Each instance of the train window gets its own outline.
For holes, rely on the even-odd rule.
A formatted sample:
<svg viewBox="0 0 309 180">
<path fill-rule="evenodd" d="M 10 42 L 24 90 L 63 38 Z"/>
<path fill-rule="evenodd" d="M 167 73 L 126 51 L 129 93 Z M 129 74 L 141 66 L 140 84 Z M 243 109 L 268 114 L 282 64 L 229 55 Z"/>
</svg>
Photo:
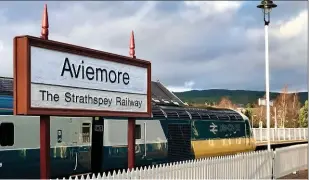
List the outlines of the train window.
<svg viewBox="0 0 309 180">
<path fill-rule="evenodd" d="M 85 143 L 91 142 L 90 141 L 90 129 L 91 127 L 90 123 L 83 123 L 82 126 L 82 142 Z"/>
<path fill-rule="evenodd" d="M 62 142 L 62 130 L 58 130 L 57 133 L 57 142 L 60 143 Z"/>
<path fill-rule="evenodd" d="M 135 125 L 135 139 L 141 139 L 141 125 Z"/>
<path fill-rule="evenodd" d="M 13 146 L 14 142 L 14 124 L 12 123 L 1 123 L 0 126 L 0 146 Z"/>
</svg>

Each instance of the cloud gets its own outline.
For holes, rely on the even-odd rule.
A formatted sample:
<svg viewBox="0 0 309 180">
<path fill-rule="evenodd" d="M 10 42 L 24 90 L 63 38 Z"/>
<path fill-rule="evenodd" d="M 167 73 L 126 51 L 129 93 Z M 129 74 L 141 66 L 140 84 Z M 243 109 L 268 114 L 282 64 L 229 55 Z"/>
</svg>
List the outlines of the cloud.
<svg viewBox="0 0 309 180">
<path fill-rule="evenodd" d="M 205 1 L 184 1 L 185 5 L 186 5 L 189 7 L 191 7 L 198 8 L 200 11 L 201 12 L 207 16 L 211 15 L 215 13 L 225 13 L 226 11 L 238 9 L 241 6 L 242 2 L 230 1 L 219 1 L 215 2 Z"/>
<path fill-rule="evenodd" d="M 193 90 L 193 87 L 195 83 L 194 81 L 186 81 L 183 86 L 167 86 L 168 89 L 173 92 L 180 92 Z"/>
<path fill-rule="evenodd" d="M 291 38 L 295 37 L 299 35 L 305 35 L 306 31 L 307 33 L 308 19 L 308 14 L 306 10 L 302 10 L 297 16 L 292 18 L 288 21 L 277 25 L 279 26 L 276 33 L 280 38 Z"/>
<path fill-rule="evenodd" d="M 256 8 L 256 3 L 229 1 L 207 1 L 163 2 L 158 1 L 124 2 L 48 2 L 50 30 L 50 39 L 69 43 L 124 55 L 128 55 L 129 49 L 129 39 L 131 30 L 135 31 L 136 49 L 136 54 L 138 58 L 152 61 L 152 76 L 153 80 L 159 79 L 162 83 L 177 90 L 225 88 L 230 89 L 241 89 L 264 90 L 265 63 L 264 56 L 264 32 L 261 14 Z M 271 89 L 280 89 L 286 83 L 298 89 L 306 89 L 307 25 L 305 3 L 295 2 L 281 3 L 274 13 L 269 31 L 271 79 Z M 0 2 L 0 50 L 1 76 L 12 76 L 12 42 L 14 36 L 24 34 L 40 36 L 40 31 L 43 2 L 24 3 L 20 2 Z M 28 10 L 23 10 L 22 6 L 27 6 Z"/>
<path fill-rule="evenodd" d="M 183 10 L 182 16 L 184 17 L 192 23 L 197 21 L 202 20 L 205 18 L 214 17 L 214 16 L 219 14 L 221 15 L 225 13 L 229 13 L 230 15 L 239 9 L 242 3 L 243 2 L 229 1 L 213 1 L 215 2 L 207 1 L 184 1 L 184 4 L 189 8 L 184 11 Z M 229 16 L 223 18 L 227 20 Z"/>
</svg>

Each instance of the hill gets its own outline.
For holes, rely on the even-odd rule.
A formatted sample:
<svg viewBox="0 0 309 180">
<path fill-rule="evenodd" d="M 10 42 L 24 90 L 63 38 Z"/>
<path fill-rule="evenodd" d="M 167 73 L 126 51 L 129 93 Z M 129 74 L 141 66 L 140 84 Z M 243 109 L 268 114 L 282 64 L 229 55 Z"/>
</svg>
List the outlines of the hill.
<svg viewBox="0 0 309 180">
<path fill-rule="evenodd" d="M 248 103 L 257 103 L 257 99 L 262 97 L 265 95 L 265 91 L 259 91 L 239 90 L 235 90 L 215 89 L 212 89 L 208 90 L 196 90 L 181 92 L 174 92 L 175 95 L 179 97 L 182 101 L 190 103 L 196 103 L 215 102 L 219 102 L 222 97 L 227 97 L 235 104 L 242 104 L 246 105 Z M 308 92 L 299 92 L 299 99 L 302 105 L 308 98 Z M 270 96 L 271 100 L 275 99 L 280 93 L 272 92 L 271 91 Z"/>
</svg>

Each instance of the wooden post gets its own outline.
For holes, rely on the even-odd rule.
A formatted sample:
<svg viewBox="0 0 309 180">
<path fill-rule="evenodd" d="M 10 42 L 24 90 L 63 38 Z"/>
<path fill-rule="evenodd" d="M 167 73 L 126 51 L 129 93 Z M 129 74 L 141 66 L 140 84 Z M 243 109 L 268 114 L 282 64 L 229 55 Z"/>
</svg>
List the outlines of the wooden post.
<svg viewBox="0 0 309 180">
<path fill-rule="evenodd" d="M 128 167 L 131 171 L 134 167 L 135 163 L 135 123 L 136 119 L 134 118 L 128 118 L 128 136 L 127 134 L 128 140 Z M 129 53 L 132 58 L 136 58 L 135 53 L 135 46 L 134 37 L 134 33 L 132 30 L 130 41 L 130 51 Z"/>
<path fill-rule="evenodd" d="M 134 167 L 135 163 L 135 118 L 128 118 L 128 167 L 131 171 Z"/>
<path fill-rule="evenodd" d="M 40 116 L 40 178 L 43 179 L 50 179 L 50 116 Z"/>
<path fill-rule="evenodd" d="M 50 179 L 50 116 L 40 116 L 40 178 L 43 179 Z M 45 3 L 43 15 L 42 22 L 41 39 L 48 40 L 48 34 L 49 34 L 48 30 L 49 26 L 48 19 L 47 6 Z"/>
</svg>

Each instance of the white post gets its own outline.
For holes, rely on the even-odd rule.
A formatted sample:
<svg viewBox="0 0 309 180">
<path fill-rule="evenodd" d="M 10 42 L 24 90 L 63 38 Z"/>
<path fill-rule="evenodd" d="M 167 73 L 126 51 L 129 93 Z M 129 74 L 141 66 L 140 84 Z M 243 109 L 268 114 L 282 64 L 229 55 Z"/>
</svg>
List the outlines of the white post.
<svg viewBox="0 0 309 180">
<path fill-rule="evenodd" d="M 270 144 L 270 107 L 269 86 L 269 60 L 268 43 L 268 26 L 269 25 L 265 24 L 265 58 L 265 72 L 266 90 L 266 110 L 267 128 L 267 148 L 270 152 L 271 149 Z"/>
<path fill-rule="evenodd" d="M 275 120 L 275 129 L 277 129 L 277 118 L 276 111 L 276 107 L 274 107 L 274 114 L 275 118 L 274 116 Z"/>
<path fill-rule="evenodd" d="M 255 116 L 251 115 L 251 125 L 253 129 L 253 117 Z"/>
<path fill-rule="evenodd" d="M 280 131 L 281 133 L 280 127 L 278 130 L 277 128 L 276 134 L 277 132 L 278 141 L 282 140 L 281 139 L 281 136 Z"/>
<path fill-rule="evenodd" d="M 263 131 L 261 123 L 260 124 L 260 129 L 259 127 L 260 131 L 260 141 L 263 141 Z M 261 121 L 260 120 L 260 122 L 261 122 Z"/>
<path fill-rule="evenodd" d="M 273 128 L 272 131 L 272 140 L 275 141 L 275 128 Z"/>
<path fill-rule="evenodd" d="M 286 140 L 286 130 L 287 129 L 283 128 L 284 132 L 284 140 Z"/>
</svg>

